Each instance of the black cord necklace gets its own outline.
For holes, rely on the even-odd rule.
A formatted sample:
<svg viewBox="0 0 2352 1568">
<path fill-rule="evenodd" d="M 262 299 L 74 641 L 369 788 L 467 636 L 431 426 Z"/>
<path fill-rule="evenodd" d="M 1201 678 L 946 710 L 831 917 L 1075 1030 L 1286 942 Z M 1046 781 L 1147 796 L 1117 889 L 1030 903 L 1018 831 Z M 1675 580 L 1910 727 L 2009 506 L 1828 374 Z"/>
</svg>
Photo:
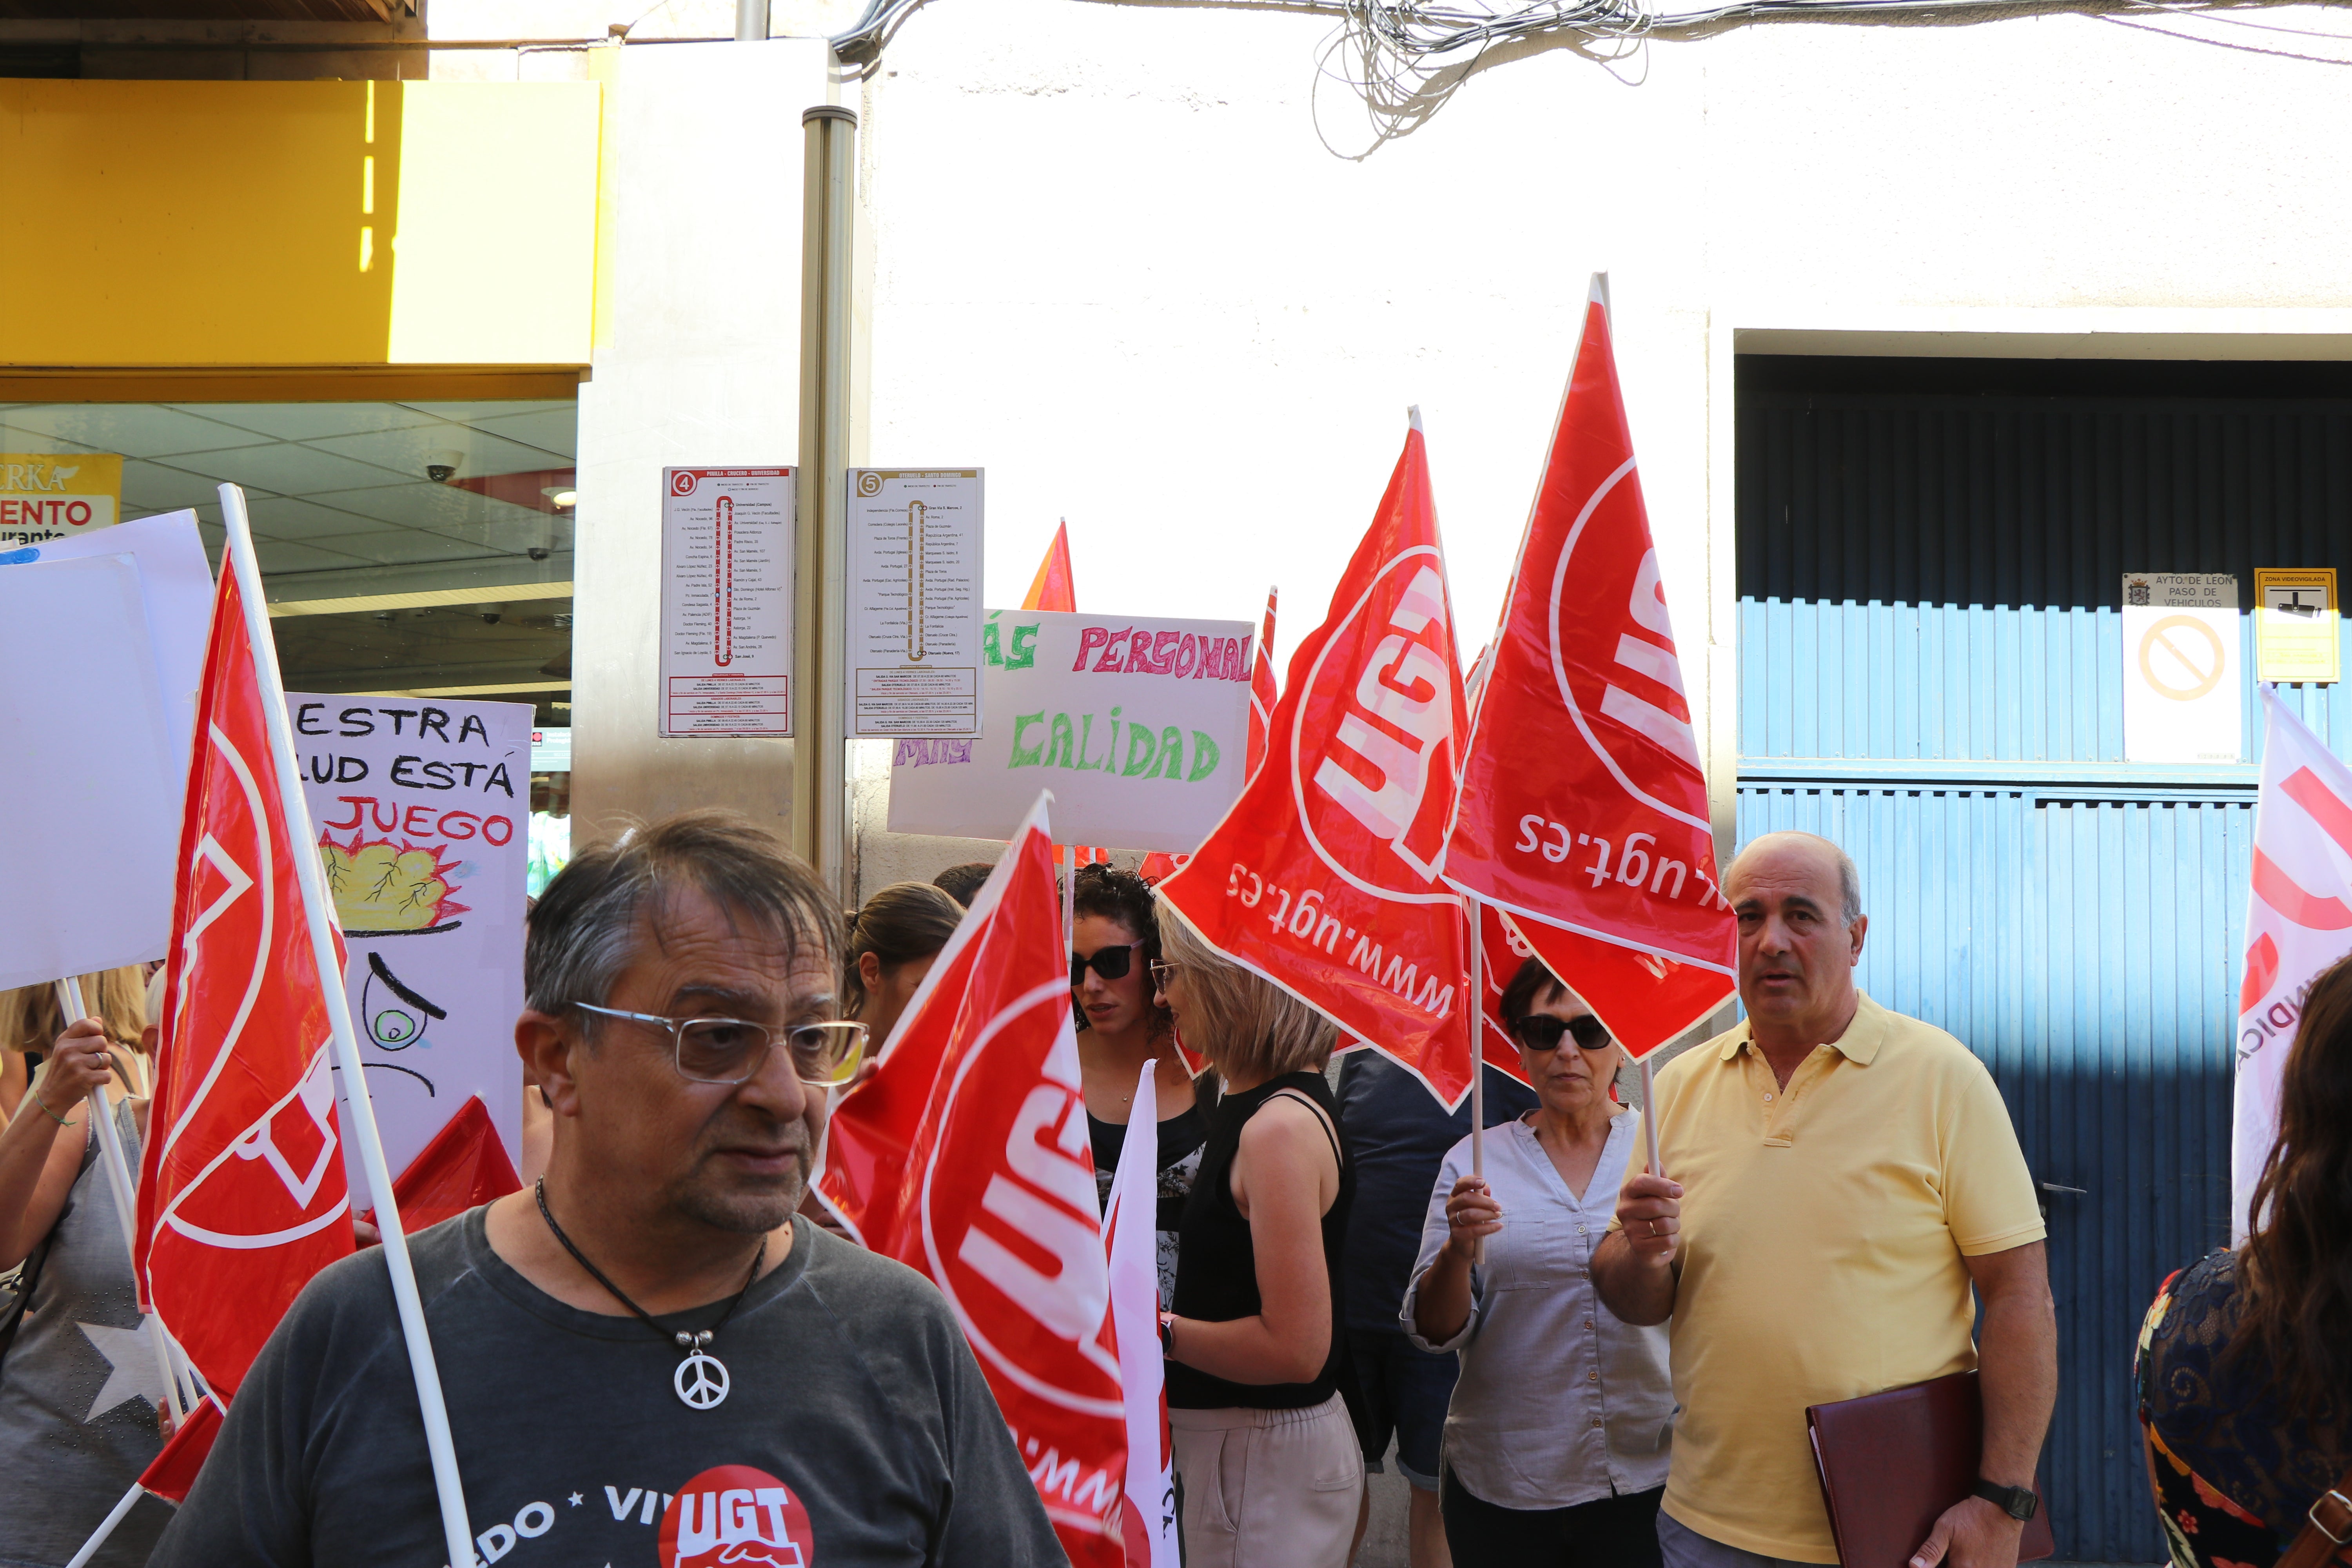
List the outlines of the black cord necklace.
<svg viewBox="0 0 2352 1568">
<path fill-rule="evenodd" d="M 593 1279 L 663 1339 L 688 1352 L 673 1376 L 674 1390 L 684 1404 L 697 1410 L 708 1410 L 725 1401 L 732 1384 L 726 1366 L 704 1350 L 731 1316 L 761 1272 L 767 1238 L 762 1236 L 746 1280 L 711 1327 L 697 1331 L 666 1330 L 654 1317 L 627 1296 L 586 1258 L 555 1221 L 545 1198 L 543 1176 L 535 1182 L 535 1194 L 540 1212 L 557 1241 Z"/>
</svg>

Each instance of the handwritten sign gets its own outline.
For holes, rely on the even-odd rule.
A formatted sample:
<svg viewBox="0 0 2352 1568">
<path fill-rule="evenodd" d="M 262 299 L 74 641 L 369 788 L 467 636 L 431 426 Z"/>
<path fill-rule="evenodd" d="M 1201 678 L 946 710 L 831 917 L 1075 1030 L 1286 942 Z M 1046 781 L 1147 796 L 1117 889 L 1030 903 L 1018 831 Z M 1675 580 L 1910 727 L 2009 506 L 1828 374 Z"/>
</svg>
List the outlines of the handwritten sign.
<svg viewBox="0 0 2352 1568">
<path fill-rule="evenodd" d="M 532 710 L 529 705 L 289 693 L 288 700 L 307 798 L 348 950 L 346 982 L 369 1088 L 391 1169 L 397 1174 L 467 1099 L 480 1095 L 512 1158 L 520 1158 L 520 1068 L 511 1033 L 521 1005 Z M 362 1172 L 350 1161 L 355 1206 L 368 1206 Z"/>
<path fill-rule="evenodd" d="M 973 740 L 904 737 L 895 743 L 888 826 L 894 832 L 1010 838 L 1043 788 L 1054 792 L 1054 831 L 1068 842 L 1119 848 L 1190 852 L 1206 836 L 1241 792 L 1245 752 L 1253 631 L 1247 623 L 992 610 L 981 626 L 984 733 Z"/>
</svg>

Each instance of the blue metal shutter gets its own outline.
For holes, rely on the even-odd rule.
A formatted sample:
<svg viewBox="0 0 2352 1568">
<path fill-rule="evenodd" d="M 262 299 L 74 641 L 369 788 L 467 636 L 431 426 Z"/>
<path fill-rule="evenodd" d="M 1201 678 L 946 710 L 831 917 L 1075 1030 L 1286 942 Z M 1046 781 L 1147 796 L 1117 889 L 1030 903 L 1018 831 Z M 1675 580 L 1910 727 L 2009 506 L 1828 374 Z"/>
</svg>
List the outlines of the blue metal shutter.
<svg viewBox="0 0 2352 1568">
<path fill-rule="evenodd" d="M 2165 1556 L 2140 1456 L 2128 1374 L 2137 1325 L 2161 1279 L 2226 1240 L 2231 1047 L 2251 845 L 2254 767 L 2139 767 L 2122 762 L 2119 581 L 2126 570 L 2233 572 L 2250 598 L 2254 566 L 2352 564 L 2352 399 L 2181 395 L 2204 367 L 2077 368 L 2061 395 L 2019 393 L 1992 367 L 1743 360 L 1737 430 L 1741 665 L 1738 837 L 1801 826 L 1842 842 L 1858 862 L 1872 922 L 1860 983 L 1882 1003 L 1950 1030 L 1990 1064 L 2009 1104 L 2035 1180 L 2084 1192 L 2045 1194 L 2061 1337 L 2061 1387 L 2043 1477 L 2062 1559 L 2147 1563 Z M 2323 736 L 2352 736 L 2352 707 L 2342 687 L 2283 691 Z M 2259 753 L 2259 709 L 2248 679 L 2246 757 Z"/>
</svg>

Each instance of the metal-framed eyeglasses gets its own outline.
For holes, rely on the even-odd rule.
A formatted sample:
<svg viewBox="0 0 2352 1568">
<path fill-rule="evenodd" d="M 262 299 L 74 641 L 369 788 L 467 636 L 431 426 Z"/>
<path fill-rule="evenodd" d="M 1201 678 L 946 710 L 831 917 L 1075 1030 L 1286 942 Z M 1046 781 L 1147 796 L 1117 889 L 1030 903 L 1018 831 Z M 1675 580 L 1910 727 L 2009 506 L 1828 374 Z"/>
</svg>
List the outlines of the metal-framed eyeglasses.
<svg viewBox="0 0 2352 1568">
<path fill-rule="evenodd" d="M 776 1029 L 751 1021 L 720 1017 L 671 1017 L 614 1009 L 583 1002 L 572 1004 L 581 1011 L 659 1028 L 670 1034 L 675 1067 L 689 1081 L 733 1086 L 748 1081 L 763 1068 L 772 1047 L 781 1041 L 788 1052 L 796 1076 L 810 1086 L 827 1089 L 844 1086 L 853 1079 L 861 1062 L 868 1034 L 867 1025 L 852 1021 L 816 1022 Z"/>
<path fill-rule="evenodd" d="M 1150 967 L 1150 976 L 1156 990 L 1164 993 L 1181 967 L 1177 963 L 1164 961 L 1152 963 Z"/>
<path fill-rule="evenodd" d="M 1524 1047 L 1536 1051 L 1549 1051 L 1558 1048 L 1564 1036 L 1572 1037 L 1577 1047 L 1587 1051 L 1601 1050 L 1612 1043 L 1612 1037 L 1598 1018 L 1591 1014 L 1566 1020 L 1538 1013 L 1522 1017 L 1515 1026 L 1514 1035 Z"/>
</svg>

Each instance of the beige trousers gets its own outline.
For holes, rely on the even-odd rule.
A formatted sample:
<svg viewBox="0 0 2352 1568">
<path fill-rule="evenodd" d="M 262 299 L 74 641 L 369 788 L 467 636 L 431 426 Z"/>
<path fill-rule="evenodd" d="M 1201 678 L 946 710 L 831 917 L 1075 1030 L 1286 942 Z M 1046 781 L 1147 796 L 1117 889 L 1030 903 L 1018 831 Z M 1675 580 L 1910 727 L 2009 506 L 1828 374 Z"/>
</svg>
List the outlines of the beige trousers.
<svg viewBox="0 0 2352 1568">
<path fill-rule="evenodd" d="M 1357 1433 L 1337 1394 L 1318 1406 L 1292 1410 L 1169 1409 L 1175 1463 L 1184 1488 L 1183 1520 L 1187 1568 L 1346 1568 L 1365 1481 Z"/>
</svg>

